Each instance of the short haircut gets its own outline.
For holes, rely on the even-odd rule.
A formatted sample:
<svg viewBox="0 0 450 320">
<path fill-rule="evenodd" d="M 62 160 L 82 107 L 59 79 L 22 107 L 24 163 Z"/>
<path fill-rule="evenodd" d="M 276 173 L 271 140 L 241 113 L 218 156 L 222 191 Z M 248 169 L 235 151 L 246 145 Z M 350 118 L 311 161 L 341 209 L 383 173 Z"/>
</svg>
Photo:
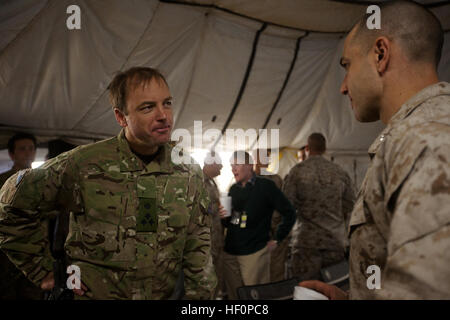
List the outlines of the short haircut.
<svg viewBox="0 0 450 320">
<path fill-rule="evenodd" d="M 357 41 L 367 53 L 372 47 L 376 38 L 381 36 L 385 36 L 392 41 L 398 42 L 403 51 L 410 61 L 423 62 L 429 63 L 438 66 L 441 56 L 444 39 L 444 33 L 440 22 L 432 12 L 422 5 L 414 2 L 402 1 L 395 1 L 379 5 L 381 18 L 381 29 L 368 29 L 366 25 L 366 21 L 371 14 L 365 14 L 355 25 L 356 29 L 353 41 Z"/>
<path fill-rule="evenodd" d="M 238 150 L 238 151 L 233 152 L 232 156 L 230 160 L 231 164 L 254 164 L 254 161 L 251 155 L 247 152 L 242 150 Z"/>
<path fill-rule="evenodd" d="M 312 133 L 308 138 L 308 144 L 310 151 L 311 153 L 311 151 L 319 153 L 324 153 L 326 150 L 326 140 L 324 136 L 320 133 Z"/>
<path fill-rule="evenodd" d="M 37 141 L 35 136 L 31 134 L 22 132 L 18 132 L 20 133 L 17 133 L 10 138 L 8 142 L 8 151 L 12 154 L 14 154 L 15 148 L 15 142 L 19 140 L 29 139 L 30 140 L 33 142 L 35 149 L 37 148 Z"/>
<path fill-rule="evenodd" d="M 111 82 L 108 87 L 109 93 L 110 102 L 113 109 L 117 108 L 118 109 L 125 114 L 127 114 L 127 107 L 126 103 L 129 92 L 134 89 L 139 85 L 144 85 L 154 79 L 161 81 L 168 86 L 167 82 L 163 75 L 156 69 L 148 67 L 134 67 L 125 71 L 117 73 Z"/>
</svg>

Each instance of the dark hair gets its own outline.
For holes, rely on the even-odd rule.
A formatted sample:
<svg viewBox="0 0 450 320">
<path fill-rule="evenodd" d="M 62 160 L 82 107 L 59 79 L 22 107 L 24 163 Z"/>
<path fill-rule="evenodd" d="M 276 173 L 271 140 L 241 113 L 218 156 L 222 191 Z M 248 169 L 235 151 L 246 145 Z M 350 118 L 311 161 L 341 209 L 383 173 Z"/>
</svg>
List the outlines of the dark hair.
<svg viewBox="0 0 450 320">
<path fill-rule="evenodd" d="M 37 146 L 37 141 L 35 136 L 31 134 L 22 132 L 18 132 L 20 133 L 17 133 L 10 138 L 8 142 L 8 151 L 12 154 L 14 154 L 15 148 L 15 142 L 19 140 L 22 140 L 27 139 L 32 140 L 32 141 L 36 150 Z"/>
<path fill-rule="evenodd" d="M 139 85 L 143 85 L 149 82 L 153 79 L 165 82 L 163 83 L 168 86 L 167 82 L 162 74 L 156 69 L 148 67 L 134 67 L 125 71 L 117 73 L 111 82 L 108 87 L 109 93 L 110 102 L 114 110 L 116 108 L 127 115 L 127 107 L 126 103 L 127 99 L 130 89 L 134 89 Z"/>
<path fill-rule="evenodd" d="M 312 133 L 308 138 L 308 144 L 310 151 L 311 151 L 319 153 L 324 153 L 326 150 L 326 140 L 324 136 L 320 133 Z"/>
<path fill-rule="evenodd" d="M 385 36 L 392 41 L 397 41 L 409 60 L 426 62 L 438 66 L 441 56 L 444 39 L 444 33 L 440 22 L 432 12 L 422 5 L 414 2 L 400 1 L 395 1 L 379 5 L 381 18 L 381 29 L 377 29 L 369 30 L 365 23 L 371 14 L 365 14 L 355 25 L 355 37 L 352 39 L 362 46 L 363 50 L 368 52 L 371 49 L 376 38 L 380 36 Z"/>
<path fill-rule="evenodd" d="M 254 164 L 254 161 L 251 155 L 247 152 L 242 150 L 238 150 L 238 151 L 233 152 L 232 156 L 230 160 L 231 164 Z"/>
</svg>

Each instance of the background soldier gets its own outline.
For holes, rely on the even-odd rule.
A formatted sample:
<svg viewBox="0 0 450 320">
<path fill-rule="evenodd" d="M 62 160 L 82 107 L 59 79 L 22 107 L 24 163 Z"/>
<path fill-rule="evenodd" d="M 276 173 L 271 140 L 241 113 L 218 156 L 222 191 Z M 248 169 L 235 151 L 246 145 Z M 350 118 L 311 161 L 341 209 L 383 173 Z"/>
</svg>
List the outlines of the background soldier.
<svg viewBox="0 0 450 320">
<path fill-rule="evenodd" d="M 350 299 L 450 299 L 450 179 L 449 157 L 450 153 L 450 84 L 438 81 L 437 68 L 440 59 L 443 41 L 443 32 L 439 20 L 423 6 L 410 2 L 394 2 L 381 6 L 381 29 L 370 30 L 366 28 L 366 16 L 357 23 L 346 38 L 341 64 L 347 70 L 340 91 L 349 96 L 356 118 L 363 122 L 382 120 L 387 126 L 369 149 L 371 160 L 350 220 Z M 300 284 L 315 289 L 334 299 L 347 298 L 346 293 L 335 287 L 316 281 Z M 377 265 L 381 270 L 381 289 L 370 290 L 367 285 L 367 267 Z"/>
<path fill-rule="evenodd" d="M 294 205 L 297 210 L 297 218 L 296 223 L 292 231 L 290 266 L 289 274 L 302 280 L 313 279 L 321 279 L 320 269 L 338 263 L 345 259 L 345 250 L 348 245 L 346 232 L 349 218 L 354 202 L 354 193 L 350 177 L 341 167 L 322 157 L 326 150 L 326 142 L 324 136 L 319 133 L 313 133 L 308 138 L 306 149 L 308 156 L 306 160 L 298 164 L 291 169 L 284 187 L 285 194 Z"/>
<path fill-rule="evenodd" d="M 57 210 L 64 214 L 70 214 L 69 232 L 65 246 L 68 263 L 78 266 L 81 271 L 81 288 L 74 290 L 76 298 L 103 299 L 162 299 L 169 298 L 174 288 L 180 269 L 184 270 L 186 298 L 195 299 L 210 299 L 215 289 L 216 279 L 211 260 L 210 249 L 210 217 L 206 212 L 209 202 L 203 182 L 203 175 L 198 165 L 174 164 L 171 160 L 172 146 L 168 144 L 173 123 L 172 112 L 172 99 L 165 78 L 155 69 L 139 67 L 127 70 L 116 75 L 109 87 L 111 101 L 117 121 L 123 129 L 117 137 L 74 149 L 46 162 L 43 166 L 37 169 L 23 171 L 11 177 L 0 191 L 0 246 L 29 279 L 46 290 L 53 287 L 53 259 L 50 254 L 48 241 L 39 221 L 52 211 Z"/>
</svg>

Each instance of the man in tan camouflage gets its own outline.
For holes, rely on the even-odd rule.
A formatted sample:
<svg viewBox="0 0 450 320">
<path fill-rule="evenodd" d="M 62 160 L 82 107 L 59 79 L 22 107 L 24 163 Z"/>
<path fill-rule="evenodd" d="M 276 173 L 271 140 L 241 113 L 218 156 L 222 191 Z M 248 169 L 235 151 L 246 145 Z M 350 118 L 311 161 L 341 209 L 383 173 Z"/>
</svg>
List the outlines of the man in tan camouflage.
<svg viewBox="0 0 450 320">
<path fill-rule="evenodd" d="M 171 159 L 172 148 L 169 142 L 173 122 L 172 115 L 172 98 L 164 77 L 155 69 L 139 67 L 127 70 L 116 75 L 109 87 L 111 101 L 117 122 L 123 128 L 117 137 L 74 149 L 48 161 L 38 169 L 21 171 L 10 178 L 0 192 L 0 247 L 31 281 L 45 289 L 50 289 L 54 283 L 52 271 L 53 260 L 50 254 L 48 240 L 39 222 L 54 210 L 70 215 L 69 233 L 65 243 L 65 250 L 69 265 L 80 267 L 81 287 L 74 289 L 76 299 L 165 299 L 170 297 L 180 270 L 184 270 L 186 299 L 210 299 L 215 289 L 216 279 L 210 255 L 210 218 L 207 212 L 209 201 L 203 182 L 203 175 L 198 165 L 174 164 Z"/>
<path fill-rule="evenodd" d="M 346 38 L 341 64 L 347 70 L 340 91 L 349 96 L 354 114 L 359 121 L 368 122 L 381 119 L 387 126 L 369 149 L 371 161 L 351 216 L 349 228 L 350 240 L 350 299 L 450 299 L 450 168 L 449 164 L 450 148 L 450 83 L 438 81 L 437 69 L 443 44 L 443 32 L 440 23 L 432 13 L 417 3 L 395 2 L 381 6 L 381 30 L 370 30 L 366 28 L 366 17 L 357 23 Z M 332 299 L 346 299 L 348 294 L 335 287 L 313 280 L 300 285 L 320 291 Z M 379 290 L 376 285 L 377 277 L 379 281 Z"/>
<path fill-rule="evenodd" d="M 326 150 L 326 139 L 321 133 L 314 133 L 309 136 L 306 151 L 308 158 L 295 166 L 291 169 L 284 187 L 284 192 L 288 198 L 294 205 L 297 210 L 297 219 L 292 232 L 291 249 L 288 275 L 302 280 L 321 279 L 320 269 L 339 263 L 345 259 L 345 251 L 348 246 L 348 241 L 346 231 L 355 196 L 352 182 L 349 176 L 342 168 L 322 156 Z"/>
<path fill-rule="evenodd" d="M 217 277 L 218 283 L 215 295 L 215 298 L 221 299 L 224 292 L 223 265 L 224 234 L 224 228 L 219 214 L 223 208 L 220 202 L 220 194 L 214 178 L 220 175 L 223 166 L 220 158 L 218 154 L 213 151 L 209 153 L 205 159 L 203 169 L 205 185 L 211 200 L 210 205 L 208 208 L 208 212 L 211 216 L 212 221 L 211 234 L 211 253 Z"/>
</svg>

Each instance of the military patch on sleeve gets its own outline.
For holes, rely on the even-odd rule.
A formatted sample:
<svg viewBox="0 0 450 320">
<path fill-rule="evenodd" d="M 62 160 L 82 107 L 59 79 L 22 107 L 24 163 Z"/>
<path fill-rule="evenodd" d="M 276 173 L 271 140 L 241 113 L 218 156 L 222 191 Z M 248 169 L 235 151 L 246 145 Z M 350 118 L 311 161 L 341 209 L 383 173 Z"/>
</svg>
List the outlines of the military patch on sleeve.
<svg viewBox="0 0 450 320">
<path fill-rule="evenodd" d="M 139 198 L 139 206 L 138 215 L 136 223 L 136 232 L 157 232 L 158 222 L 156 202 L 156 198 Z"/>
</svg>

